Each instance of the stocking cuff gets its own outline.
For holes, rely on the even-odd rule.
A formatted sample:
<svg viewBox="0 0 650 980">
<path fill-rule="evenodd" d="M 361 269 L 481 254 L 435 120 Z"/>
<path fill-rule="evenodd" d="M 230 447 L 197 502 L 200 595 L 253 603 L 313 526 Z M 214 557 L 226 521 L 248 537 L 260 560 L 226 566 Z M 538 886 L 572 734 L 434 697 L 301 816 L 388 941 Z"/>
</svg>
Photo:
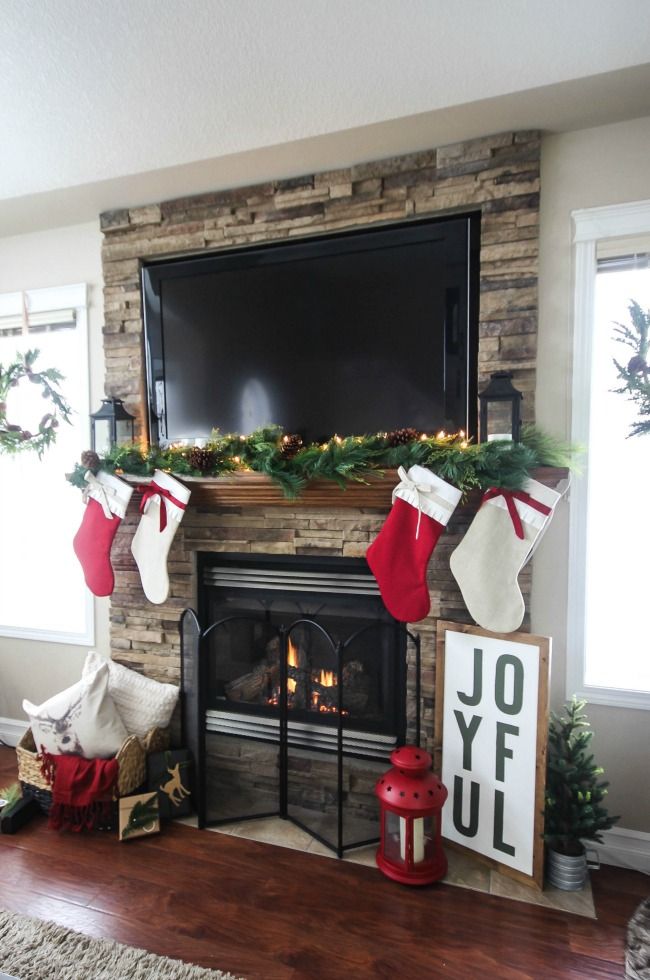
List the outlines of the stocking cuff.
<svg viewBox="0 0 650 980">
<path fill-rule="evenodd" d="M 165 505 L 168 519 L 172 519 L 178 523 L 180 523 L 185 512 L 185 508 L 191 496 L 191 491 L 183 484 L 169 474 L 157 469 L 155 470 L 152 478 L 152 482 L 170 493 L 174 499 L 178 501 L 181 506 L 177 506 L 169 497 L 165 497 Z"/>
<path fill-rule="evenodd" d="M 419 465 L 413 465 L 407 473 L 401 466 L 398 472 L 401 481 L 395 488 L 393 492 L 393 501 L 398 497 L 444 526 L 446 526 L 462 496 L 461 491 L 446 482 L 426 468 Z"/>
<path fill-rule="evenodd" d="M 536 509 L 520 499 L 516 499 L 515 503 L 516 509 L 522 522 L 537 530 L 541 530 L 549 520 L 555 507 L 562 495 L 558 492 L 533 479 L 527 479 L 521 489 L 535 501 L 551 510 L 551 514 L 546 514 Z M 509 509 L 506 500 L 503 496 L 497 496 L 484 502 L 484 506 L 495 506 L 505 509 Z"/>
<path fill-rule="evenodd" d="M 109 519 L 113 515 L 124 518 L 134 489 L 118 478 L 100 469 L 95 476 L 90 470 L 85 474 L 86 484 L 84 491 L 84 499 L 92 498 L 103 507 L 105 516 Z"/>
</svg>

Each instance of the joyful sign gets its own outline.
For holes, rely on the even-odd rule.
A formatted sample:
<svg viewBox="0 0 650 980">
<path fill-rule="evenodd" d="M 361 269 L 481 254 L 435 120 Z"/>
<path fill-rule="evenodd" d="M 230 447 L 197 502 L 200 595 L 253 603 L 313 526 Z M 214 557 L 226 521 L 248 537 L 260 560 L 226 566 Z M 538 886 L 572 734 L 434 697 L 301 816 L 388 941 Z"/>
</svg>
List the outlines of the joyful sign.
<svg viewBox="0 0 650 980">
<path fill-rule="evenodd" d="M 442 836 L 527 876 L 537 878 L 536 860 L 541 850 L 541 812 L 543 808 L 543 771 L 540 785 L 540 755 L 544 755 L 547 711 L 548 639 L 524 634 L 499 635 L 455 624 L 439 624 L 439 682 L 442 662 L 444 666 L 443 697 L 437 725 L 438 740 L 442 742 L 442 780 L 449 791 L 449 799 L 443 811 Z"/>
</svg>

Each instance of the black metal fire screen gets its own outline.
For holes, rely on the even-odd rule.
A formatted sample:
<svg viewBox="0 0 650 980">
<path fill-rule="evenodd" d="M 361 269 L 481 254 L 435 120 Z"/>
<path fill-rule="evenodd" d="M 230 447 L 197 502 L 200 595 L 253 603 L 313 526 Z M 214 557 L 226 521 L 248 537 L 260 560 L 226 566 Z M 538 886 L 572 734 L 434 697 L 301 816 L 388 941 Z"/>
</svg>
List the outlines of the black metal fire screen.
<svg viewBox="0 0 650 980">
<path fill-rule="evenodd" d="M 383 735 L 361 732 L 359 718 L 376 697 L 358 654 L 361 641 L 366 649 L 373 631 L 393 630 L 411 652 L 415 715 L 410 726 L 414 741 L 420 745 L 421 697 L 420 638 L 400 623 L 383 621 L 363 626 L 342 640 L 336 639 L 313 617 L 300 617 L 286 626 L 273 626 L 264 615 L 228 616 L 202 629 L 195 611 L 187 608 L 181 617 L 183 739 L 196 759 L 195 800 L 200 828 L 276 815 L 292 822 L 341 857 L 348 850 L 377 842 L 379 836 L 362 832 L 373 821 L 360 819 L 375 810 L 371 792 L 346 816 L 346 800 L 353 796 L 345 766 L 353 760 L 357 766 L 386 766 L 391 747 Z M 269 708 L 268 716 L 251 724 L 246 715 L 208 710 L 207 694 L 217 659 L 230 657 L 231 644 L 214 641 L 244 622 L 264 631 L 264 650 L 277 652 L 275 658 L 267 652 L 264 663 L 236 682 L 236 692 L 252 690 Z M 351 783 L 372 785 L 367 771 L 356 770 Z M 299 785 L 309 774 L 309 787 Z"/>
</svg>

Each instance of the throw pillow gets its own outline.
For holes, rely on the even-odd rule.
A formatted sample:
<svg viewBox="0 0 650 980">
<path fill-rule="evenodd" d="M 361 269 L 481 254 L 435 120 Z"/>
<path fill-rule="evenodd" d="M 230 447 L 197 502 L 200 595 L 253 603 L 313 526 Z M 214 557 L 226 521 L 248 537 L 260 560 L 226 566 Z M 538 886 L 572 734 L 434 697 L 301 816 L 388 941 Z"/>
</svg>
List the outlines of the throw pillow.
<svg viewBox="0 0 650 980">
<path fill-rule="evenodd" d="M 83 670 L 83 676 L 96 670 L 100 665 L 107 665 L 109 674 L 108 689 L 117 709 L 128 732 L 142 739 L 151 728 L 158 727 L 163 729 L 168 727 L 179 696 L 179 689 L 175 685 L 158 682 L 111 660 L 107 660 L 100 654 L 92 650 L 87 656 Z"/>
<path fill-rule="evenodd" d="M 108 692 L 109 673 L 107 666 L 103 665 L 89 672 L 77 683 L 37 706 L 27 700 L 23 700 L 23 709 L 30 718 L 34 740 L 38 750 L 42 748 L 54 755 L 73 754 L 80 755 L 88 759 L 112 757 L 118 752 L 128 733 Z"/>
</svg>

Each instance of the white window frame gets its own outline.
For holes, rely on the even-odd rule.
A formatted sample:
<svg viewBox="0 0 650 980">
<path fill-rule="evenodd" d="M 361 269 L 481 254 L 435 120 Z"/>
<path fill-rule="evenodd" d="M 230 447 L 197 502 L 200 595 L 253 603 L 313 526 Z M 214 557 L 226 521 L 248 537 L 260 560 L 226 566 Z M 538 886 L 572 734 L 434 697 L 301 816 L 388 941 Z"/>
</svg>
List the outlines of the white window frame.
<svg viewBox="0 0 650 980">
<path fill-rule="evenodd" d="M 0 294 L 0 316 L 21 315 L 25 304 L 29 313 L 41 313 L 62 310 L 74 310 L 80 348 L 80 363 L 85 367 L 82 380 L 83 404 L 79 406 L 79 429 L 83 432 L 85 444 L 89 444 L 90 430 L 89 412 L 90 408 L 90 377 L 88 323 L 88 287 L 84 282 L 72 285 L 34 289 L 18 292 Z M 95 609 L 93 595 L 85 588 L 84 593 L 85 632 L 73 633 L 0 625 L 0 637 L 14 638 L 83 646 L 95 646 Z M 38 346 L 36 336 L 34 346 Z"/>
<path fill-rule="evenodd" d="M 588 446 L 590 435 L 590 395 L 597 265 L 597 244 L 605 240 L 650 234 L 650 200 L 572 211 L 574 230 L 574 329 L 571 439 L 574 443 Z M 568 697 L 575 693 L 593 703 L 626 708 L 650 709 L 650 693 L 585 685 L 586 651 L 585 647 L 587 524 L 589 461 L 587 457 L 581 478 L 574 481 L 570 496 L 570 518 L 566 680 Z"/>
</svg>

